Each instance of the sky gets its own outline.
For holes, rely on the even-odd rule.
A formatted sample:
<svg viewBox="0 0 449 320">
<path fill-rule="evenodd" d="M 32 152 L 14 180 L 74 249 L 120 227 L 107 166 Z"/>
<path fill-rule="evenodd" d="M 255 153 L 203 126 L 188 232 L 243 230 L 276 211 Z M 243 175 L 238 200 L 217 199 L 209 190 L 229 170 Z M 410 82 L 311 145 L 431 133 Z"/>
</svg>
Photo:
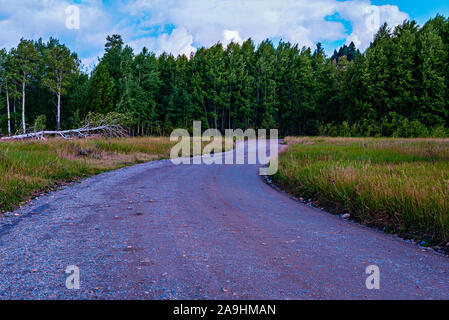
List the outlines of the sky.
<svg viewBox="0 0 449 320">
<path fill-rule="evenodd" d="M 449 0 L 371 0 L 205 0 L 22 0 L 18 1 L 0 0 L 0 47 L 10 48 L 17 45 L 21 38 L 34 39 L 54 37 L 59 39 L 79 55 L 87 69 L 91 69 L 103 54 L 106 36 L 112 34 L 121 34 L 125 42 L 138 53 L 144 46 L 157 54 L 169 52 L 175 55 L 182 54 L 188 55 L 203 46 L 210 46 L 220 41 L 225 45 L 232 41 L 241 42 L 249 38 L 253 39 L 256 44 L 268 38 L 276 44 L 280 39 L 303 46 L 314 47 L 317 42 L 322 42 L 328 54 L 332 54 L 333 50 L 352 41 L 363 51 L 368 47 L 380 25 L 386 22 L 393 27 L 407 19 L 415 19 L 421 24 L 438 13 L 449 16 Z"/>
</svg>

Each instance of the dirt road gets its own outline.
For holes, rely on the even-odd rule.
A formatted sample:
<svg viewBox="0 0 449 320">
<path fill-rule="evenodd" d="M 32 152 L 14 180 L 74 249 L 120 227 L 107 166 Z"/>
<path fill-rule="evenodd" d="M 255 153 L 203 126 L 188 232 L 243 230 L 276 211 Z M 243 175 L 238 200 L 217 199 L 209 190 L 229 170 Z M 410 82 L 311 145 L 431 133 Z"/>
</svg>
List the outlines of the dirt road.
<svg viewBox="0 0 449 320">
<path fill-rule="evenodd" d="M 258 165 L 173 165 L 169 160 L 143 164 L 96 176 L 38 199 L 6 218 L 0 219 L 0 299 L 276 299 L 422 299 L 449 298 L 449 259 L 394 237 L 361 226 L 299 203 L 269 187 L 258 174 Z M 365 268 L 376 264 L 380 269 L 380 290 L 367 290 Z M 80 290 L 67 290 L 65 269 L 72 264 L 80 269 Z"/>
</svg>

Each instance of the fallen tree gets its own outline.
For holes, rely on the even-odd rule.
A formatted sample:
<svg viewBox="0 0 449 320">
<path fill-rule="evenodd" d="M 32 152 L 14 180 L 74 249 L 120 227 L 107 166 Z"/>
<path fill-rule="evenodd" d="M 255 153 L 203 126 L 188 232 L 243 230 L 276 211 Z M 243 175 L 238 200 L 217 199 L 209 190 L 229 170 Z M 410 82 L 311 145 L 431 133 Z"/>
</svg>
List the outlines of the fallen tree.
<svg viewBox="0 0 449 320">
<path fill-rule="evenodd" d="M 61 131 L 48 131 L 44 130 L 46 121 L 45 116 L 43 119 L 37 118 L 32 132 L 8 137 L 1 138 L 0 141 L 8 141 L 32 139 L 46 140 L 46 137 L 59 137 L 68 140 L 74 138 L 86 138 L 93 135 L 99 135 L 107 137 L 123 137 L 128 135 L 125 127 L 129 125 L 132 121 L 132 116 L 128 114 L 123 114 L 112 112 L 105 115 L 103 114 L 98 114 L 90 112 L 82 123 L 83 127 L 77 129 L 73 129 Z"/>
<path fill-rule="evenodd" d="M 75 137 L 80 138 L 86 138 L 92 135 L 99 135 L 111 137 L 121 137 L 126 136 L 126 132 L 121 126 L 117 125 L 101 125 L 103 126 L 92 127 L 86 126 L 82 128 L 60 131 L 43 131 L 24 134 L 9 137 L 5 137 L 1 138 L 1 141 L 21 140 L 30 139 L 35 139 L 44 140 L 48 137 L 54 136 L 55 137 L 60 137 L 67 140 Z"/>
</svg>

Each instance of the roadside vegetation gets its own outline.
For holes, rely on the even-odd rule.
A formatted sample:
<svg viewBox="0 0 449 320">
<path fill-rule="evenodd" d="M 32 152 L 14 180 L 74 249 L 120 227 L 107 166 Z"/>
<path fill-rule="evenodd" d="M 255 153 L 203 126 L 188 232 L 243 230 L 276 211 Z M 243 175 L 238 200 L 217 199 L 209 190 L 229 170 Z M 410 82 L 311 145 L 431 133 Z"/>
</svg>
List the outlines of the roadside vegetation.
<svg viewBox="0 0 449 320">
<path fill-rule="evenodd" d="M 328 209 L 337 214 L 349 214 L 363 224 L 382 228 L 388 232 L 397 233 L 407 238 L 415 238 L 428 245 L 446 244 L 449 239 L 449 139 L 403 139 L 381 138 L 287 138 L 288 148 L 281 154 L 279 171 L 274 178 L 275 183 L 295 195 L 307 199 L 312 199 L 315 204 Z"/>
<path fill-rule="evenodd" d="M 107 138 L 97 138 L 66 140 L 62 139 L 51 139 L 44 141 L 33 140 L 10 142 L 0 142 L 0 213 L 14 209 L 32 197 L 68 182 L 77 180 L 81 178 L 131 165 L 149 161 L 170 158 L 170 150 L 176 143 L 165 137 Z M 203 146 L 209 144 L 203 141 Z"/>
</svg>

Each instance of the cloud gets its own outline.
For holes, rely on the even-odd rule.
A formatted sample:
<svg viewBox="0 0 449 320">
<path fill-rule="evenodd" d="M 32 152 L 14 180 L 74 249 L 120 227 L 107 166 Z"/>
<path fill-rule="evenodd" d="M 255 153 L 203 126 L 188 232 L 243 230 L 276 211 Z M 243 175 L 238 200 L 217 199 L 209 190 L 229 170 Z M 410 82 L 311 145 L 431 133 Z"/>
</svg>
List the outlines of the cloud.
<svg viewBox="0 0 449 320">
<path fill-rule="evenodd" d="M 55 37 L 60 39 L 65 42 L 78 52 L 85 55 L 94 52 L 98 52 L 99 47 L 103 47 L 107 34 L 111 33 L 115 28 L 107 12 L 105 11 L 101 0 L 89 0 L 77 5 L 80 10 L 80 30 L 71 30 L 67 28 L 66 23 L 68 16 L 66 12 L 67 7 L 72 4 L 72 1 L 58 0 L 24 0 L 11 2 L 7 0 L 0 0 L 0 47 L 10 48 L 16 46 L 21 38 L 34 39 L 42 38 L 46 40 L 50 37 Z"/>
<path fill-rule="evenodd" d="M 169 35 L 165 34 L 161 36 L 157 39 L 158 47 L 155 53 L 170 52 L 176 54 L 183 54 L 188 56 L 197 49 L 192 46 L 193 41 L 193 37 L 189 34 L 185 28 L 181 28 L 180 29 L 176 29 Z"/>
<path fill-rule="evenodd" d="M 232 42 L 239 43 L 241 44 L 243 41 L 238 31 L 236 30 L 224 30 L 223 33 L 223 43 L 226 45 Z"/>
<path fill-rule="evenodd" d="M 408 18 L 407 14 L 399 11 L 397 5 L 374 6 L 367 0 L 338 1 L 334 0 L 244 0 L 139 0 L 119 1 L 85 0 L 76 5 L 80 8 L 80 30 L 70 30 L 66 28 L 66 8 L 74 2 L 70 0 L 24 0 L 18 1 L 0 0 L 0 47 L 10 48 L 17 45 L 20 38 L 37 39 L 41 37 L 45 40 L 52 36 L 58 38 L 73 50 L 79 53 L 86 65 L 96 61 L 96 57 L 102 54 L 106 36 L 117 32 L 138 52 L 144 46 L 157 53 L 165 51 L 175 54 L 189 54 L 201 46 L 210 46 L 220 41 L 226 45 L 232 41 L 241 43 L 245 39 L 252 38 L 257 44 L 266 38 L 286 40 L 304 46 L 314 46 L 315 42 L 353 41 L 363 50 L 368 46 L 380 25 L 386 21 L 393 26 Z M 353 30 L 348 32 L 341 21 L 330 21 L 329 17 L 336 14 L 351 24 Z"/>
<path fill-rule="evenodd" d="M 135 52 L 141 51 L 144 46 L 151 51 L 159 55 L 165 52 L 171 53 L 176 56 L 179 55 L 183 55 L 190 56 L 191 53 L 195 53 L 197 49 L 193 45 L 193 37 L 187 32 L 185 28 L 178 28 L 173 30 L 170 34 L 166 33 L 163 34 L 158 37 L 146 37 L 142 38 L 129 42 L 129 46 L 134 49 Z"/>
<path fill-rule="evenodd" d="M 234 0 L 138 0 L 129 3 L 127 7 L 131 15 L 144 20 L 147 25 L 173 24 L 178 28 L 183 28 L 192 36 L 194 43 L 203 46 L 209 46 L 219 41 L 227 44 L 233 39 L 237 42 L 251 37 L 256 43 L 268 38 L 279 38 L 306 46 L 312 46 L 319 41 L 331 41 L 342 40 L 355 41 L 361 49 L 366 49 L 380 25 L 386 22 L 394 26 L 409 18 L 407 14 L 399 11 L 398 7 L 389 5 L 381 6 L 375 6 L 366 0 L 341 1 L 333 0 L 285 0 L 281 1 L 263 0 L 248 0 L 244 1 Z M 345 28 L 341 22 L 325 19 L 338 12 L 342 18 L 351 22 L 353 29 L 351 34 L 346 34 Z"/>
<path fill-rule="evenodd" d="M 386 22 L 391 26 L 395 26 L 400 24 L 405 20 L 410 18 L 406 13 L 400 12 L 398 7 L 389 5 L 379 6 L 370 5 L 369 2 L 346 1 L 340 4 L 339 11 L 342 17 L 352 22 L 353 31 L 347 38 L 347 43 L 354 42 L 356 46 L 357 46 L 364 50 L 368 47 L 373 38 L 373 36 L 378 30 L 381 25 Z"/>
</svg>

